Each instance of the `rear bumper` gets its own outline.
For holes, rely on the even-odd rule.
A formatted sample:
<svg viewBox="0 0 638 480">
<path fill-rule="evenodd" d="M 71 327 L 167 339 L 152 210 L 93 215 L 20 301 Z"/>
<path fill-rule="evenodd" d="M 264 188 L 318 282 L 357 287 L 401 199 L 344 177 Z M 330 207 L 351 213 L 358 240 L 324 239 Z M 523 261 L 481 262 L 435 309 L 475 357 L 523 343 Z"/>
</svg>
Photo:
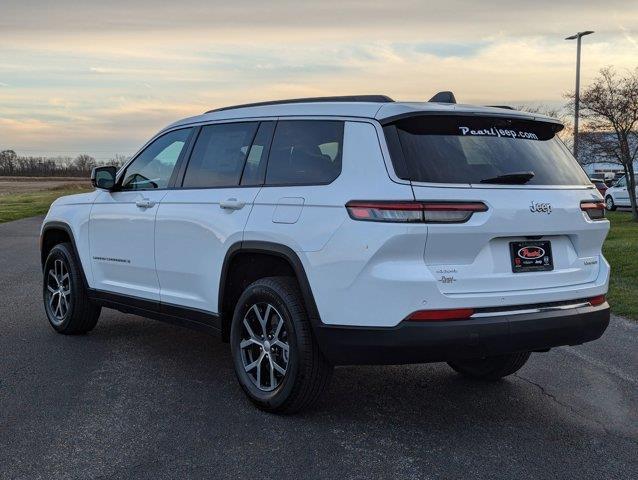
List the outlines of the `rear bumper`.
<svg viewBox="0 0 638 480">
<path fill-rule="evenodd" d="M 510 315 L 454 321 L 420 322 L 404 322 L 393 328 L 375 328 L 320 325 L 315 330 L 321 350 L 330 362 L 336 365 L 363 364 L 399 364 L 436 362 L 467 358 L 478 358 L 525 351 L 543 350 L 562 345 L 576 345 L 597 339 L 603 334 L 609 323 L 610 311 L 608 303 L 597 306 L 588 306 L 565 310 Z"/>
</svg>

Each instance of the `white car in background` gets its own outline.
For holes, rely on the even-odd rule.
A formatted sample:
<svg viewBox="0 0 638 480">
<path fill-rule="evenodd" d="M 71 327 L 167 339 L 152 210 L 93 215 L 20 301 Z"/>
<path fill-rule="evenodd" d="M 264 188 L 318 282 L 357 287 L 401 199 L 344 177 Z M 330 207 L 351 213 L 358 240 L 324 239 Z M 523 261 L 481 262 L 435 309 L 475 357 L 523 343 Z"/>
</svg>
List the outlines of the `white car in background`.
<svg viewBox="0 0 638 480">
<path fill-rule="evenodd" d="M 618 180 L 616 184 L 609 188 L 605 193 L 605 203 L 607 210 L 612 211 L 616 210 L 617 207 L 630 207 L 631 205 L 629 195 L 627 177 L 623 176 Z M 638 184 L 638 175 L 634 175 L 635 181 Z M 635 195 L 638 202 L 638 188 Z"/>
</svg>

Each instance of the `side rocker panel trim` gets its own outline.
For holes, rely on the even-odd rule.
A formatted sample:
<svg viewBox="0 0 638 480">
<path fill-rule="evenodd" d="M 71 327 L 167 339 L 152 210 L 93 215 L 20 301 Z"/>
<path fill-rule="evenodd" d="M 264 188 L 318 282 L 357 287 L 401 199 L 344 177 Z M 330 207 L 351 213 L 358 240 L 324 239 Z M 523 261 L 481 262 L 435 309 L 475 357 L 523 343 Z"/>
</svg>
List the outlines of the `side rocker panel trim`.
<svg viewBox="0 0 638 480">
<path fill-rule="evenodd" d="M 88 289 L 89 297 L 96 303 L 105 307 L 115 309 L 124 313 L 129 313 L 205 332 L 218 336 L 221 332 L 220 327 L 219 316 L 210 312 L 169 304 L 162 303 L 136 297 L 93 289 Z"/>
</svg>

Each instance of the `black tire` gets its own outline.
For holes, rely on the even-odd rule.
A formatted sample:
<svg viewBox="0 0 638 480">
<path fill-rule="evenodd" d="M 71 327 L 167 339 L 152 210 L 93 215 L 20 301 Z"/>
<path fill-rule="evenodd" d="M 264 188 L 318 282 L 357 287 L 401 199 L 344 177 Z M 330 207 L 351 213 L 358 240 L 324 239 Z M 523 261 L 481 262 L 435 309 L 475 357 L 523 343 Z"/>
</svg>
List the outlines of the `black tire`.
<svg viewBox="0 0 638 480">
<path fill-rule="evenodd" d="M 74 253 L 72 245 L 68 243 L 61 243 L 53 247 L 46 260 L 43 275 L 43 297 L 46 314 L 50 324 L 59 334 L 83 334 L 93 329 L 99 318 L 101 307 L 96 305 L 89 300 L 84 284 L 80 265 Z"/>
<path fill-rule="evenodd" d="M 461 360 L 448 363 L 455 371 L 467 377 L 480 380 L 495 381 L 512 374 L 518 371 L 527 361 L 532 352 L 517 353 L 480 359 Z"/>
<path fill-rule="evenodd" d="M 605 199 L 605 206 L 608 211 L 614 211 L 618 208 L 617 207 L 614 202 L 613 197 L 610 196 L 612 195 L 608 195 Z"/>
<path fill-rule="evenodd" d="M 268 277 L 256 281 L 247 287 L 239 299 L 233 315 L 230 337 L 231 348 L 235 371 L 239 384 L 252 402 L 262 410 L 275 413 L 291 414 L 313 406 L 327 386 L 331 377 L 333 368 L 323 356 L 314 337 L 302 297 L 295 279 L 288 277 Z M 283 373 L 273 369 L 273 364 L 278 366 Z M 262 375 L 267 375 L 267 382 L 261 379 Z M 250 325 L 247 329 L 244 320 Z M 256 307 L 259 317 L 254 313 Z M 255 367 L 247 371 L 256 362 Z M 272 345 L 265 340 L 272 340 Z"/>
</svg>

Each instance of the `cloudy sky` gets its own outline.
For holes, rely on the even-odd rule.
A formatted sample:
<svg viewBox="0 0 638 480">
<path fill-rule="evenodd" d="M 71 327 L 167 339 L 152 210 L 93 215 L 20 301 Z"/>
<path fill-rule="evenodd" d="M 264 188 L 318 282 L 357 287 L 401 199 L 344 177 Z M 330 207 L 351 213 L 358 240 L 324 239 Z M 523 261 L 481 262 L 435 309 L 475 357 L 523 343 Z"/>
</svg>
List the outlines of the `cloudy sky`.
<svg viewBox="0 0 638 480">
<path fill-rule="evenodd" d="M 453 90 L 460 102 L 486 104 L 563 104 L 562 95 L 574 87 L 575 44 L 563 38 L 580 30 L 596 30 L 595 34 L 584 39 L 582 74 L 585 85 L 602 66 L 613 65 L 622 70 L 638 66 L 638 3 L 634 0 L 508 0 L 426 2 L 410 0 L 367 1 L 211 0 L 0 0 L 0 149 L 12 148 L 20 153 L 74 156 L 84 151 L 104 160 L 116 153 L 131 154 L 154 132 L 176 119 L 219 106 L 272 99 L 305 96 L 381 93 L 397 99 L 426 100 L 438 90 Z"/>
</svg>

